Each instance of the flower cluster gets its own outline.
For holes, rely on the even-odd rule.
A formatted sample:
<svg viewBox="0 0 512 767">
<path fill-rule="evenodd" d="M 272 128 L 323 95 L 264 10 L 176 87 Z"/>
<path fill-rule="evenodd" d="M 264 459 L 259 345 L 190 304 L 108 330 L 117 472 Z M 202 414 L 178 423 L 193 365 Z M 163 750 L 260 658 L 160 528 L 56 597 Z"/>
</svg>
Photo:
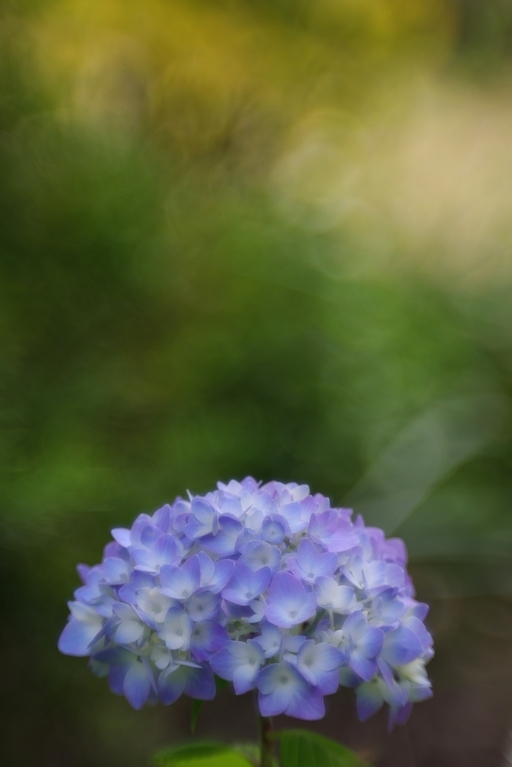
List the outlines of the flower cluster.
<svg viewBox="0 0 512 767">
<path fill-rule="evenodd" d="M 329 498 L 311 494 L 307 485 L 273 482 L 262 484 L 249 477 L 240 482 L 234 480 L 203 496 L 180 498 L 151 515 L 139 514 L 131 529 L 115 528 L 100 565 L 77 567 L 83 583 L 69 604 L 71 616 L 59 640 L 59 649 L 68 655 L 89 656 L 92 671 L 108 678 L 112 692 L 123 694 L 137 710 L 147 702 L 172 703 L 182 694 L 209 701 L 216 693 L 215 676 L 231 681 L 237 695 L 257 688 L 260 712 L 265 717 L 283 713 L 302 719 L 320 719 L 325 713 L 324 696 L 336 692 L 339 685 L 355 687 L 358 715 L 363 721 L 388 702 L 391 723 L 405 721 L 412 704 L 432 695 L 424 664 L 433 656 L 431 637 L 423 623 L 428 607 L 416 601 L 406 568 L 406 549 L 401 539 L 386 539 L 381 530 L 365 526 L 360 516 L 353 523 L 350 509 L 331 508 Z"/>
</svg>

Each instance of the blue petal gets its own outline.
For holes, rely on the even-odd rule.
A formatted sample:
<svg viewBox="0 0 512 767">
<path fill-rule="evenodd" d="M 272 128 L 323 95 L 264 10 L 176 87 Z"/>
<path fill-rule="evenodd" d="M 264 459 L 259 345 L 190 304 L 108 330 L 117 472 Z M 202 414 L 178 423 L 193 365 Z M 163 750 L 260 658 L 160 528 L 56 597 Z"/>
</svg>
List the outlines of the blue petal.
<svg viewBox="0 0 512 767">
<path fill-rule="evenodd" d="M 289 695 L 282 690 L 278 690 L 268 694 L 259 693 L 258 698 L 258 703 L 261 715 L 265 717 L 274 716 L 285 712 L 286 709 L 289 704 Z"/>
<path fill-rule="evenodd" d="M 237 540 L 243 530 L 243 525 L 239 521 L 228 516 L 221 516 L 219 519 L 219 533 L 205 536 L 201 542 L 204 548 L 221 556 L 230 556 L 236 552 Z"/>
<path fill-rule="evenodd" d="M 350 667 L 365 681 L 370 681 L 376 673 L 377 667 L 376 662 L 365 657 L 356 651 L 352 655 L 349 661 Z"/>
<path fill-rule="evenodd" d="M 202 522 L 211 522 L 212 519 L 216 517 L 216 512 L 210 503 L 205 499 L 199 496 L 197 496 L 192 499 L 191 506 L 191 512 L 196 518 Z"/>
<path fill-rule="evenodd" d="M 300 719 L 309 721 L 323 718 L 325 714 L 325 706 L 323 696 L 319 688 L 309 687 L 308 689 L 292 697 L 290 703 L 285 712 L 288 715 Z"/>
<path fill-rule="evenodd" d="M 350 638 L 353 642 L 357 642 L 365 634 L 367 627 L 367 620 L 363 612 L 358 611 L 350 614 L 343 624 L 343 631 L 344 635 Z"/>
<path fill-rule="evenodd" d="M 116 528 L 111 530 L 111 533 L 114 539 L 123 547 L 128 548 L 131 544 L 131 530 L 124 528 Z"/>
<path fill-rule="evenodd" d="M 248 543 L 243 552 L 242 560 L 248 564 L 253 569 L 258 569 L 265 566 L 269 567 L 274 571 L 278 569 L 281 558 L 281 553 L 278 548 L 262 541 L 257 540 L 253 540 Z"/>
<path fill-rule="evenodd" d="M 269 604 L 265 607 L 264 614 L 268 621 L 273 624 L 282 628 L 290 628 L 307 620 L 315 613 L 316 607 L 316 595 L 313 593 L 306 594 L 304 591 L 304 601 L 299 605 L 296 603 L 291 603 L 292 607 L 284 606 L 278 602 L 273 604 Z M 285 572 L 281 574 L 287 575 Z"/>
<path fill-rule="evenodd" d="M 209 620 L 202 622 L 198 622 L 195 624 L 191 634 L 190 645 L 191 652 L 198 661 L 205 661 L 213 653 L 220 650 L 227 641 L 228 637 L 227 630 L 215 622 Z"/>
<path fill-rule="evenodd" d="M 209 585 L 214 577 L 215 573 L 215 564 L 211 558 L 206 553 L 201 551 L 196 555 L 200 566 L 200 577 L 201 586 Z"/>
<path fill-rule="evenodd" d="M 279 545 L 284 540 L 285 534 L 284 526 L 277 521 L 267 518 L 263 523 L 261 533 L 264 540 L 270 543 Z"/>
<path fill-rule="evenodd" d="M 240 660 L 234 656 L 229 647 L 233 644 L 245 644 L 243 643 L 236 643 L 232 640 L 229 640 L 223 648 L 212 656 L 210 660 L 210 666 L 217 675 L 225 680 L 232 681 L 234 673 L 240 664 Z"/>
<path fill-rule="evenodd" d="M 215 565 L 215 573 L 209 585 L 209 590 L 215 594 L 219 593 L 227 584 L 231 577 L 234 567 L 234 562 L 231 560 L 220 560 Z"/>
<path fill-rule="evenodd" d="M 247 642 L 229 640 L 222 649 L 213 655 L 210 661 L 210 665 L 214 672 L 223 678 L 232 681 L 236 670 L 242 666 L 248 665 L 251 666 L 253 660 L 257 670 L 264 660 L 263 652 L 257 643 L 251 640 Z"/>
<path fill-rule="evenodd" d="M 259 672 L 259 664 L 255 663 L 254 665 L 245 664 L 238 667 L 235 671 L 233 677 L 233 684 L 236 694 L 239 695 L 243 694 L 254 688 L 256 683 L 256 678 Z"/>
<path fill-rule="evenodd" d="M 137 591 L 143 588 L 154 588 L 156 582 L 154 576 L 147 572 L 135 570 L 131 573 L 130 581 L 121 587 L 118 592 L 118 597 L 129 604 L 135 604 L 137 601 Z"/>
<path fill-rule="evenodd" d="M 160 573 L 160 580 L 162 588 L 162 593 L 174 599 L 184 600 L 190 597 L 195 591 L 199 584 L 199 567 L 197 564 L 197 572 L 194 572 L 195 568 L 191 567 L 168 565 L 167 564 L 162 566 Z M 186 563 L 192 562 L 193 558 Z"/>
<path fill-rule="evenodd" d="M 157 571 L 156 559 L 153 552 L 148 549 L 139 548 L 131 551 L 132 557 L 135 563 L 135 567 L 141 570 L 152 571 Z"/>
<path fill-rule="evenodd" d="M 271 578 L 271 572 L 268 567 L 264 567 L 259 570 L 255 571 L 243 563 L 237 563 L 227 587 L 223 590 L 222 595 L 225 600 L 241 605 L 246 605 L 266 590 Z"/>
<path fill-rule="evenodd" d="M 152 525 L 147 525 L 142 531 L 140 537 L 140 541 L 145 547 L 149 548 L 153 548 L 156 543 L 162 534 L 162 531 L 158 528 Z"/>
<path fill-rule="evenodd" d="M 265 667 L 259 672 L 256 682 L 260 692 L 258 700 L 260 709 L 263 716 L 272 716 L 283 712 L 301 719 L 318 719 L 324 715 L 323 698 L 319 690 L 310 686 L 293 666 L 286 662 L 282 662 Z"/>
<path fill-rule="evenodd" d="M 148 670 L 142 661 L 135 661 L 128 670 L 124 678 L 123 687 L 123 691 L 128 701 L 134 709 L 138 710 L 146 703 L 151 689 L 151 679 Z"/>
<path fill-rule="evenodd" d="M 358 649 L 366 658 L 375 658 L 379 653 L 382 647 L 384 639 L 384 633 L 378 628 L 374 626 L 369 626 L 368 628 L 357 644 Z"/>
<path fill-rule="evenodd" d="M 180 543 L 171 535 L 161 535 L 154 547 L 155 554 L 160 565 L 173 565 L 180 561 L 183 549 Z"/>
<path fill-rule="evenodd" d="M 299 608 L 303 603 L 306 597 L 306 592 L 304 587 L 300 580 L 288 573 L 284 572 L 280 572 L 275 575 L 268 591 L 268 601 L 269 605 L 276 605 L 281 609 L 287 611 Z"/>
<path fill-rule="evenodd" d="M 184 690 L 188 696 L 202 700 L 211 700 L 215 697 L 216 691 L 215 683 L 212 671 L 205 665 L 200 668 L 186 668 L 186 682 Z"/>
<path fill-rule="evenodd" d="M 128 579 L 130 571 L 130 567 L 129 563 L 122 559 L 115 557 L 107 557 L 103 562 L 103 571 L 105 579 L 110 585 L 118 585 L 126 582 Z"/>
<path fill-rule="evenodd" d="M 170 522 L 171 508 L 169 504 L 165 504 L 164 506 L 159 509 L 153 514 L 152 519 L 155 526 L 165 533 L 168 531 Z"/>
<path fill-rule="evenodd" d="M 108 674 L 108 681 L 110 690 L 115 694 L 120 695 L 124 694 L 123 684 L 124 686 L 124 680 L 127 670 L 127 666 L 114 665 L 110 667 Z"/>
<path fill-rule="evenodd" d="M 387 633 L 385 636 L 382 654 L 385 660 L 391 665 L 396 667 L 407 664 L 421 655 L 423 651 L 422 643 L 416 634 L 412 631 L 404 626 L 400 626 L 399 628 Z"/>
<path fill-rule="evenodd" d="M 317 673 L 317 686 L 322 695 L 328 695 L 333 694 L 337 691 L 340 684 L 339 671 L 340 670 L 336 669 L 331 671 L 322 671 Z"/>
<path fill-rule="evenodd" d="M 398 708 L 391 707 L 389 711 L 388 720 L 388 732 L 391 732 L 395 724 L 399 724 L 402 725 L 406 724 L 412 709 L 412 703 L 408 703 Z"/>
<path fill-rule="evenodd" d="M 164 705 L 169 705 L 179 698 L 183 692 L 187 681 L 186 672 L 186 667 L 182 666 L 178 667 L 161 673 L 158 680 L 158 689 L 160 699 Z"/>
<path fill-rule="evenodd" d="M 85 623 L 72 617 L 65 627 L 58 641 L 58 648 L 61 653 L 74 656 L 86 656 L 90 654 L 90 646 L 96 636 L 100 633 L 101 625 L 94 623 Z"/>
<path fill-rule="evenodd" d="M 126 620 L 121 622 L 115 632 L 115 641 L 120 644 L 130 644 L 138 641 L 142 636 L 144 631 L 144 627 L 140 621 L 136 620 Z"/>
<path fill-rule="evenodd" d="M 379 710 L 383 704 L 383 699 L 381 694 L 377 685 L 373 683 L 366 683 L 359 686 L 356 690 L 356 707 L 358 716 L 361 721 L 364 722 Z"/>
<path fill-rule="evenodd" d="M 297 656 L 297 668 L 311 685 L 319 685 L 322 689 L 323 694 L 329 694 L 323 689 L 325 685 L 330 689 L 335 684 L 333 692 L 337 689 L 339 677 L 338 669 L 342 662 L 344 657 L 343 653 L 336 648 L 326 643 L 314 644 L 313 640 L 308 640 L 301 647 Z"/>
</svg>

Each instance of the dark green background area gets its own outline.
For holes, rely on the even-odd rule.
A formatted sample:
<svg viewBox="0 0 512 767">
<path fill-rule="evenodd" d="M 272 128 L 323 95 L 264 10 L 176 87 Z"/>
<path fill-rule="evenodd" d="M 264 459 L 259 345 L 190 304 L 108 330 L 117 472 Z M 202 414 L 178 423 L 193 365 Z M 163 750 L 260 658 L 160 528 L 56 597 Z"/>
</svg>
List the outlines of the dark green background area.
<svg viewBox="0 0 512 767">
<path fill-rule="evenodd" d="M 191 152 L 146 125 L 133 132 L 60 119 L 51 94 L 32 73 L 25 49 L 8 42 L 13 20 L 34 17 L 46 3 L 6 3 L 0 83 L 0 590 L 2 682 L 0 703 L 2 764 L 50 767 L 143 767 L 152 751 L 189 738 L 190 701 L 135 713 L 87 671 L 86 660 L 59 656 L 55 646 L 76 581 L 76 562 L 97 563 L 112 526 L 128 526 L 139 511 L 150 512 L 188 490 L 201 493 L 234 476 L 305 482 L 337 504 L 351 503 L 373 522 L 407 540 L 419 598 L 433 603 L 430 622 L 438 652 L 431 665 L 435 698 L 416 707 L 409 725 L 387 736 L 381 714 L 365 726 L 356 722 L 351 690 L 332 697 L 327 718 L 313 727 L 350 745 L 379 767 L 502 767 L 512 721 L 512 296 L 510 278 L 466 282 L 419 269 L 423 253 L 405 269 L 355 268 L 368 254 L 352 232 L 330 232 L 282 214 L 265 182 L 280 123 L 270 116 L 269 136 L 252 125 L 246 141 L 261 135 L 262 169 L 244 164 L 239 145 L 227 139 Z M 512 15 L 507 1 L 452 3 L 453 37 L 444 69 L 470 87 L 487 89 L 508 77 Z M 196 735 L 234 740 L 255 738 L 254 701 L 224 691 L 202 710 Z M 290 34 L 310 34 L 329 45 L 344 29 L 309 18 L 306 3 L 284 1 L 251 8 L 256 20 L 283 25 Z M 247 11 L 242 0 L 230 4 L 234 12 Z M 404 256 L 398 236 L 392 254 Z"/>
</svg>

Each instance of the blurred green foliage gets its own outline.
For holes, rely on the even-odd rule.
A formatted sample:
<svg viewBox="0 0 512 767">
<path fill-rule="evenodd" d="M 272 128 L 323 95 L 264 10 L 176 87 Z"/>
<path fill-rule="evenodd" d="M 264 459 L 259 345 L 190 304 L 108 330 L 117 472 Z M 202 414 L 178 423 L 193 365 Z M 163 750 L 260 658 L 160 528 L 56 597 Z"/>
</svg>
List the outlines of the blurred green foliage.
<svg viewBox="0 0 512 767">
<path fill-rule="evenodd" d="M 509 117 L 511 16 L 509 3 L 381 0 L 377 3 L 225 0 L 138 3 L 10 0 L 0 11 L 0 416 L 1 644 L 4 661 L 3 764 L 138 766 L 157 745 L 186 736 L 189 716 L 186 705 L 135 714 L 87 672 L 85 661 L 59 657 L 55 645 L 76 580 L 75 563 L 98 561 L 112 525 L 128 525 L 140 510 L 150 511 L 187 490 L 205 492 L 217 481 L 246 475 L 304 482 L 341 504 L 350 500 L 376 523 L 407 538 L 423 599 L 512 592 L 511 442 L 512 344 Z"/>
</svg>

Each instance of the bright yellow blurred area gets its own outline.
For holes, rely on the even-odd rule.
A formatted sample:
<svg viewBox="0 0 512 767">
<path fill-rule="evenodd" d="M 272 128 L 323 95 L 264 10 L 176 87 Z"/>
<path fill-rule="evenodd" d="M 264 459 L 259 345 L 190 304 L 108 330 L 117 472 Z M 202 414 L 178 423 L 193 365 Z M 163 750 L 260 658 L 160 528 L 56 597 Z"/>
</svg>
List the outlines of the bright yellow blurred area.
<svg viewBox="0 0 512 767">
<path fill-rule="evenodd" d="M 414 267 L 464 280 L 499 279 L 510 274 L 512 175 L 511 85 L 508 75 L 490 89 L 477 88 L 447 72 L 456 30 L 453 7 L 438 0 L 327 0 L 311 3 L 281 3 L 217 2 L 181 0 L 115 1 L 67 0 L 42 4 L 21 30 L 21 40 L 30 46 L 36 75 L 49 94 L 59 120 L 77 121 L 131 136 L 150 136 L 160 144 L 194 157 L 226 152 L 244 175 L 264 181 L 284 216 L 322 231 L 342 230 L 359 244 L 358 262 L 348 265 L 351 273 Z"/>
</svg>

